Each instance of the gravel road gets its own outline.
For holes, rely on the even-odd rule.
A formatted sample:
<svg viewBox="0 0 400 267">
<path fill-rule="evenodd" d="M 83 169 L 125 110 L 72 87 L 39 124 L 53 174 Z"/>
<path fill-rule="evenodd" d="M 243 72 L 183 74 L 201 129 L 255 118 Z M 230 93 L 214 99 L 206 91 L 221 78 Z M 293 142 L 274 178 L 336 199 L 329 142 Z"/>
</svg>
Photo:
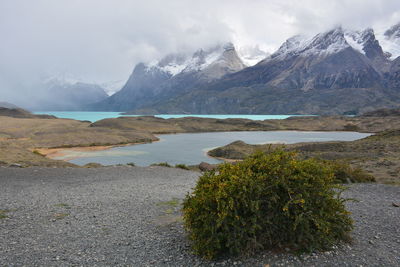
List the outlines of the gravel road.
<svg viewBox="0 0 400 267">
<path fill-rule="evenodd" d="M 246 266 L 338 266 L 400 266 L 400 208 L 391 204 L 400 202 L 400 187 L 375 184 L 364 184 L 352 185 L 345 195 L 360 201 L 347 203 L 355 221 L 354 244 L 341 246 L 333 251 L 296 257 L 290 254 L 278 254 L 270 252 L 260 253 L 257 257 L 228 259 L 211 262 L 204 261 L 191 254 L 179 214 L 179 202 L 194 185 L 199 173 L 172 168 L 154 167 L 124 167 L 120 166 L 88 169 L 70 168 L 0 168 L 0 266 L 192 266 L 201 265 L 208 266 L 231 265 Z"/>
</svg>

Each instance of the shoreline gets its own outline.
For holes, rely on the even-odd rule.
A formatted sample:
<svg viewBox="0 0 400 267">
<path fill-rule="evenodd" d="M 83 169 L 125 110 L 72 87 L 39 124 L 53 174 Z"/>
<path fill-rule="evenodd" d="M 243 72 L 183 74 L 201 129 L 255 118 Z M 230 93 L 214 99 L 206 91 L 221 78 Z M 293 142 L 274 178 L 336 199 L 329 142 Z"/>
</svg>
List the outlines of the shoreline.
<svg viewBox="0 0 400 267">
<path fill-rule="evenodd" d="M 50 148 L 36 148 L 30 149 L 30 151 L 39 153 L 41 155 L 49 159 L 55 160 L 59 160 L 63 161 L 68 162 L 72 160 L 84 157 L 85 156 L 79 156 L 77 155 L 68 157 L 69 152 L 88 152 L 103 151 L 111 149 L 117 147 L 122 147 L 136 145 L 145 144 L 149 144 L 162 141 L 162 135 L 177 134 L 197 134 L 201 133 L 230 132 L 247 132 L 245 131 L 213 131 L 211 132 L 202 132 L 164 133 L 156 135 L 154 136 L 158 139 L 150 142 L 135 142 L 123 144 L 110 145 L 88 146 L 82 146 Z M 242 160 L 240 159 L 232 159 L 220 157 L 215 157 L 208 154 L 213 148 L 206 148 L 203 152 L 206 157 L 212 158 L 224 162 L 228 162 L 232 163 L 237 162 Z M 322 133 L 327 131 L 314 131 L 292 130 L 274 130 L 272 131 L 259 131 L 262 132 L 271 132 L 275 131 L 292 132 L 320 132 Z M 349 132 L 347 131 L 331 131 L 334 132 Z M 356 133 L 361 133 L 368 134 L 370 133 L 358 132 Z M 264 144 L 270 144 L 268 143 L 261 143 Z M 248 132 L 253 132 L 252 130 Z"/>
<path fill-rule="evenodd" d="M 75 156 L 67 157 L 70 151 L 79 152 L 86 152 L 103 151 L 111 149 L 117 147 L 122 147 L 134 145 L 146 144 L 150 144 L 156 142 L 160 142 L 161 138 L 158 140 L 150 142 L 129 143 L 121 145 L 94 146 L 80 146 L 68 148 L 37 148 L 31 149 L 32 152 L 36 151 L 38 153 L 47 158 L 54 160 L 59 160 L 68 162 L 75 159 L 82 158 L 79 156 Z M 221 163 L 227 162 L 232 163 L 242 161 L 241 159 L 232 159 L 220 157 L 215 157 L 208 154 L 208 152 L 212 149 L 208 149 L 210 150 L 204 151 L 205 156 L 210 158 L 215 159 L 222 161 Z M 59 159 L 60 157 L 64 157 L 63 159 Z"/>
<path fill-rule="evenodd" d="M 81 157 L 78 156 L 72 157 L 67 157 L 69 151 L 80 152 L 86 152 L 103 151 L 111 149 L 117 147 L 123 147 L 127 146 L 144 144 L 148 144 L 156 142 L 159 142 L 161 139 L 157 137 L 158 139 L 151 142 L 143 142 L 131 143 L 111 145 L 95 146 L 79 146 L 67 148 L 37 148 L 31 149 L 32 152 L 36 151 L 37 152 L 43 156 L 50 159 L 56 160 L 60 160 L 68 162 L 71 160 L 76 159 Z M 67 158 L 63 159 L 56 159 L 61 157 L 65 157 Z"/>
</svg>

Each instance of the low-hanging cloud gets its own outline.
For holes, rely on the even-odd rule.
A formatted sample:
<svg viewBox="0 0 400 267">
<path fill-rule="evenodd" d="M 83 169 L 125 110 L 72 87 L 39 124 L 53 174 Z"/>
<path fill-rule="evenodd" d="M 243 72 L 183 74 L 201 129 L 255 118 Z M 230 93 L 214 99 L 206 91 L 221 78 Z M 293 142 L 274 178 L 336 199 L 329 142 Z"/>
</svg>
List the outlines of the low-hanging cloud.
<svg viewBox="0 0 400 267">
<path fill-rule="evenodd" d="M 57 0 L 2 0 L 0 6 L 0 100 L 13 100 L 21 98 L 20 91 L 35 94 L 34 86 L 43 76 L 65 74 L 71 75 L 79 80 L 100 83 L 111 81 L 126 80 L 135 64 L 141 61 L 149 62 L 172 52 L 183 52 L 188 53 L 199 48 L 213 45 L 222 42 L 231 41 L 240 46 L 258 45 L 272 53 L 286 38 L 299 33 L 314 33 L 322 31 L 339 24 L 352 28 L 363 28 L 372 26 L 379 29 L 384 29 L 400 21 L 400 0 L 340 0 L 330 1 L 308 0 L 253 0 L 249 1 L 231 0 L 205 0 L 201 1 L 181 0 L 148 0 L 144 1 L 132 0 Z"/>
</svg>

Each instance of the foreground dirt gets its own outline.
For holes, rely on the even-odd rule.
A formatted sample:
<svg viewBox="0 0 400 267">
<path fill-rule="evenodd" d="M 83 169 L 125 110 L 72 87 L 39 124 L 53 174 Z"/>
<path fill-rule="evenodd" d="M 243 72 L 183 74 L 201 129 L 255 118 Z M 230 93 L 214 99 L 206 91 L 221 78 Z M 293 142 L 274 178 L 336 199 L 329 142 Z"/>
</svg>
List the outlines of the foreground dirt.
<svg viewBox="0 0 400 267">
<path fill-rule="evenodd" d="M 192 254 L 182 223 L 180 212 L 180 202 L 196 183 L 199 173 L 172 168 L 154 167 L 106 167 L 93 169 L 73 168 L 34 168 L 0 168 L 0 216 L 0 253 L 0 266 L 213 266 L 298 266 L 397 266 L 400 261 L 400 230 L 399 226 L 400 208 L 392 205 L 399 202 L 400 187 L 377 184 L 359 184 L 351 185 L 349 191 L 344 193 L 344 197 L 357 199 L 346 204 L 355 222 L 355 228 L 352 234 L 353 244 L 340 246 L 332 251 L 308 254 L 298 257 L 292 254 L 263 251 L 252 257 L 242 258 L 225 258 L 213 262 L 205 261 Z"/>
</svg>

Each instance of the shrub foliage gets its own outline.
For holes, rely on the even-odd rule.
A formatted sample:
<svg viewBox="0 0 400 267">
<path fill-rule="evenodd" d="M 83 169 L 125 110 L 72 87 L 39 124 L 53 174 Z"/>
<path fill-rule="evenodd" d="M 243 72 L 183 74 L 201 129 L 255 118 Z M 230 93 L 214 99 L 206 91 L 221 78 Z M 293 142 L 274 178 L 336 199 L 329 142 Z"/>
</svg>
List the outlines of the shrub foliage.
<svg viewBox="0 0 400 267">
<path fill-rule="evenodd" d="M 278 150 L 268 154 L 258 152 L 235 165 L 226 163 L 220 165 L 218 171 L 210 171 L 201 176 L 193 192 L 186 197 L 183 204 L 184 222 L 189 234 L 194 252 L 206 258 L 211 259 L 226 253 L 233 254 L 251 253 L 259 249 L 288 247 L 297 251 L 310 251 L 320 249 L 328 249 L 341 240 L 349 240 L 349 233 L 352 229 L 352 221 L 344 205 L 346 200 L 340 196 L 344 188 L 336 184 L 332 169 L 321 162 L 313 159 L 301 160 L 297 158 L 295 153 Z"/>
<path fill-rule="evenodd" d="M 176 168 L 180 168 L 185 170 L 189 170 L 189 167 L 187 165 L 183 164 L 176 164 L 175 166 Z"/>
</svg>

